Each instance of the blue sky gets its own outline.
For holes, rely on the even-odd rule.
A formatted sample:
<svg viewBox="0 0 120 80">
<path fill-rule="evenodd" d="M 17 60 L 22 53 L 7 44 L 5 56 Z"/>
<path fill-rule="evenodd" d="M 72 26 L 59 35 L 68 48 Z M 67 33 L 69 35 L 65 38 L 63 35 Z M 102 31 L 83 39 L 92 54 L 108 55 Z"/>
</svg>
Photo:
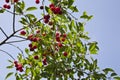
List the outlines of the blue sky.
<svg viewBox="0 0 120 80">
<path fill-rule="evenodd" d="M 120 4 L 120 0 L 90 0 L 92 1 L 86 0 L 76 0 L 75 5 L 77 5 L 79 9 L 80 12 L 77 15 L 78 18 L 82 13 L 83 11 L 87 11 L 89 15 L 90 14 L 94 15 L 94 18 L 86 24 L 86 31 L 90 32 L 89 33 L 89 35 L 93 41 L 98 41 L 100 50 L 98 55 L 93 56 L 98 59 L 98 64 L 101 68 L 110 67 L 114 69 L 119 75 L 120 73 L 120 62 L 119 64 L 120 56 L 120 46 L 119 48 L 120 42 L 120 35 L 119 37 L 120 31 L 120 8 L 119 10 Z M 14 70 L 15 69 L 11 70 L 6 70 L 6 66 L 8 65 L 7 59 L 10 59 L 7 55 L 1 52 L 0 53 L 0 80 L 4 80 L 4 78 L 8 71 L 9 72 Z M 12 26 L 10 18 L 12 18 L 12 16 L 8 14 L 0 14 L 0 27 L 4 27 L 3 28 L 8 34 L 12 31 L 11 30 L 9 26 Z M 0 46 L 0 49 L 3 49 L 9 52 L 13 55 L 16 55 L 16 52 L 18 52 L 18 50 L 13 48 L 14 47 L 3 45 L 5 46 Z M 0 31 L 0 41 L 4 39 L 4 37 Z M 32 2 L 34 2 L 34 0 L 27 4 L 30 5 L 36 5 Z M 25 45 L 23 44 L 19 44 L 21 47 Z M 2 5 L 2 1 L 0 1 L 0 5 Z M 11 78 L 7 80 L 10 80 L 14 77 Z M 19 27 L 19 24 L 18 25 Z M 27 46 L 27 43 L 26 44 Z"/>
</svg>

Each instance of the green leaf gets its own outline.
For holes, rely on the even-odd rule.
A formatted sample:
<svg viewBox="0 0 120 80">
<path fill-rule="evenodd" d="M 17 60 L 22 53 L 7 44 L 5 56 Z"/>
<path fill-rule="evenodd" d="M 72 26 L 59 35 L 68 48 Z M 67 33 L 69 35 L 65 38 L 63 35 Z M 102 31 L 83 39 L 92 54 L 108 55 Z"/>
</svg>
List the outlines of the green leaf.
<svg viewBox="0 0 120 80">
<path fill-rule="evenodd" d="M 38 9 L 35 7 L 29 7 L 25 10 L 27 11 L 31 11 L 36 10 Z"/>
<path fill-rule="evenodd" d="M 68 9 L 70 9 L 74 12 L 79 12 L 79 11 L 76 6 L 70 6 L 70 8 Z"/>
<path fill-rule="evenodd" d="M 9 72 L 5 78 L 5 80 L 11 76 L 12 74 L 13 76 L 13 72 L 10 72 L 10 74 Z"/>
<path fill-rule="evenodd" d="M 114 77 L 114 80 L 120 80 L 120 77 L 116 76 L 118 77 Z"/>
<path fill-rule="evenodd" d="M 5 67 L 9 69 L 10 69 L 14 67 L 13 63 L 12 65 Z"/>
<path fill-rule="evenodd" d="M 114 70 L 110 68 L 106 68 L 102 70 L 106 73 L 104 74 L 108 74 L 108 72 L 114 72 Z"/>
<path fill-rule="evenodd" d="M 89 16 L 86 11 L 84 11 L 82 16 L 79 17 L 87 20 L 89 20 L 93 18 L 93 15 L 91 15 Z"/>
<path fill-rule="evenodd" d="M 0 13 L 4 13 L 5 11 L 5 9 L 0 9 Z"/>
<path fill-rule="evenodd" d="M 111 72 L 111 75 L 112 77 L 117 75 L 117 74 L 113 72 L 112 74 Z"/>
<path fill-rule="evenodd" d="M 68 0 L 68 7 L 70 7 L 74 2 L 74 0 Z"/>
</svg>

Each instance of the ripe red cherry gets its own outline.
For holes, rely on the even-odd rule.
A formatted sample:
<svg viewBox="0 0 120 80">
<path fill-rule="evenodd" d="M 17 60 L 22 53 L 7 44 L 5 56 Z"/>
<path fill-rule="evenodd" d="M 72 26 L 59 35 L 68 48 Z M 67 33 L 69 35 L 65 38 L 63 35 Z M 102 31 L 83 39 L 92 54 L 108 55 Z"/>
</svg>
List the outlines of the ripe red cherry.
<svg viewBox="0 0 120 80">
<path fill-rule="evenodd" d="M 61 42 L 58 42 L 58 46 L 61 48 L 63 46 Z"/>
<path fill-rule="evenodd" d="M 56 7 L 55 10 L 55 12 L 59 14 L 60 10 L 61 11 L 60 7 Z"/>
<path fill-rule="evenodd" d="M 33 57 L 35 58 L 34 59 L 38 60 L 39 58 L 39 56 L 37 55 Z"/>
<path fill-rule="evenodd" d="M 5 0 L 6 3 L 9 3 L 9 0 Z"/>
<path fill-rule="evenodd" d="M 63 43 L 65 40 L 65 38 L 62 38 Z"/>
<path fill-rule="evenodd" d="M 19 61 L 14 61 L 14 64 L 17 64 L 18 62 Z"/>
<path fill-rule="evenodd" d="M 60 37 L 60 33 L 58 32 L 56 32 L 56 37 Z"/>
<path fill-rule="evenodd" d="M 14 2 L 18 2 L 18 0 L 14 0 Z"/>
<path fill-rule="evenodd" d="M 7 9 L 10 9 L 12 7 L 9 5 L 7 5 Z"/>
<path fill-rule="evenodd" d="M 31 44 L 30 42 L 29 47 L 32 48 L 32 43 Z"/>
<path fill-rule="evenodd" d="M 64 33 L 63 36 L 65 38 L 68 36 Z"/>
<path fill-rule="evenodd" d="M 66 57 L 68 54 L 69 53 L 65 52 L 62 54 Z"/>
<path fill-rule="evenodd" d="M 48 19 L 44 19 L 44 23 L 48 23 L 50 21 Z"/>
<path fill-rule="evenodd" d="M 26 33 L 23 29 L 20 33 L 21 35 L 25 35 Z"/>
<path fill-rule="evenodd" d="M 36 30 L 37 35 L 39 32 L 40 34 L 40 30 Z"/>
<path fill-rule="evenodd" d="M 40 5 L 40 9 L 43 9 L 45 7 L 41 6 Z"/>
<path fill-rule="evenodd" d="M 49 7 L 52 8 L 50 7 L 55 7 L 54 4 L 50 4 Z"/>
<path fill-rule="evenodd" d="M 40 3 L 40 0 L 36 0 L 35 3 L 38 4 Z"/>
<path fill-rule="evenodd" d="M 6 8 L 7 8 L 7 4 L 4 4 L 3 7 Z"/>
<path fill-rule="evenodd" d="M 46 15 L 44 15 L 44 19 L 49 19 L 50 17 L 50 15 L 48 14 Z"/>
</svg>

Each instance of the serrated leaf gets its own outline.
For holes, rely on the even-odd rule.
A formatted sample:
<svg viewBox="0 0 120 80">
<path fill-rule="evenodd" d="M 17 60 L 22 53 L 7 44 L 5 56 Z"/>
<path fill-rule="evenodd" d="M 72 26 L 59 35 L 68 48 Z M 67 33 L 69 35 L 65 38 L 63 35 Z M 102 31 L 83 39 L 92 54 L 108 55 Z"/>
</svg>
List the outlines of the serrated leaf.
<svg viewBox="0 0 120 80">
<path fill-rule="evenodd" d="M 27 11 L 31 11 L 36 10 L 38 9 L 35 7 L 29 7 L 25 10 Z"/>
<path fill-rule="evenodd" d="M 5 80 L 11 76 L 12 74 L 13 76 L 13 72 L 10 72 L 10 74 L 9 72 L 5 78 Z"/>
</svg>

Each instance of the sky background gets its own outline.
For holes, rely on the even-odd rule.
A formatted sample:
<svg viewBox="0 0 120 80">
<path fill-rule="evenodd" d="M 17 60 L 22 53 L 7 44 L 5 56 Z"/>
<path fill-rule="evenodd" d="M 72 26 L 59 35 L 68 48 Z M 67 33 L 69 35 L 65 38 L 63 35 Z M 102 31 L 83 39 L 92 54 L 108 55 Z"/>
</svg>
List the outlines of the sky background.
<svg viewBox="0 0 120 80">
<path fill-rule="evenodd" d="M 120 76 L 120 62 L 119 64 L 120 56 L 120 46 L 119 48 L 120 42 L 120 35 L 119 37 L 120 31 L 120 0 L 76 0 L 75 3 L 77 6 L 80 12 L 76 14 L 76 17 L 79 17 L 82 13 L 83 11 L 87 11 L 88 14 L 93 15 L 94 15 L 94 18 L 86 24 L 86 31 L 88 31 L 92 41 L 98 41 L 98 43 L 100 50 L 98 55 L 94 55 L 94 57 L 98 59 L 98 65 L 102 68 L 109 67 L 113 68 Z M 11 58 L 5 54 L 6 53 L 0 52 L 0 80 L 4 80 L 5 77 L 7 73 L 11 71 L 15 71 L 15 69 L 11 70 L 7 70 L 6 67 L 9 64 L 7 60 Z M 6 14 L 0 14 L 0 27 L 1 27 L 8 33 L 6 34 L 10 34 L 12 30 L 11 31 L 12 21 L 12 15 L 10 14 L 4 13 Z M 19 51 L 13 47 L 6 45 L 2 45 L 4 46 L 0 46 L 0 50 L 1 49 L 5 50 L 9 52 L 14 56 Z M 29 0 L 32 1 L 26 4 L 28 5 L 35 5 L 34 0 Z M 0 41 L 1 41 L 5 38 L 4 36 L 0 31 Z M 22 47 L 21 48 L 26 45 L 27 48 L 27 43 L 25 44 L 18 44 Z M 0 6 L 2 6 L 4 0 L 0 0 Z M 12 77 L 7 80 L 14 80 L 14 78 Z M 19 24 L 15 24 L 18 26 L 19 26 Z M 38 4 L 37 6 L 39 6 Z"/>
</svg>

